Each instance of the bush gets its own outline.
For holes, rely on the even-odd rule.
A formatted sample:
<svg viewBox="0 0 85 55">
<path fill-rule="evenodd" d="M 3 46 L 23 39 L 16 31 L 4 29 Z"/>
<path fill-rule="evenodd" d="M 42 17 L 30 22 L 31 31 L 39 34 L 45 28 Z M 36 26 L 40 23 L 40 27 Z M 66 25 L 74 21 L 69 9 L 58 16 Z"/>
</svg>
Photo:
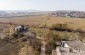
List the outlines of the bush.
<svg viewBox="0 0 85 55">
<path fill-rule="evenodd" d="M 24 34 L 22 33 L 14 33 L 11 35 L 15 38 L 19 38 L 24 36 Z"/>
<path fill-rule="evenodd" d="M 48 31 L 50 32 L 47 34 L 47 40 L 46 38 L 47 42 L 46 49 L 46 54 L 51 55 L 52 50 L 56 48 L 56 42 L 58 38 L 57 37 L 59 36 L 52 31 Z"/>
<path fill-rule="evenodd" d="M 64 31 L 72 32 L 72 28 L 71 30 L 67 24 L 54 24 L 51 29 L 53 30 Z"/>
<path fill-rule="evenodd" d="M 68 25 L 66 24 L 54 24 L 52 28 L 59 29 L 67 29 L 68 27 Z"/>
</svg>

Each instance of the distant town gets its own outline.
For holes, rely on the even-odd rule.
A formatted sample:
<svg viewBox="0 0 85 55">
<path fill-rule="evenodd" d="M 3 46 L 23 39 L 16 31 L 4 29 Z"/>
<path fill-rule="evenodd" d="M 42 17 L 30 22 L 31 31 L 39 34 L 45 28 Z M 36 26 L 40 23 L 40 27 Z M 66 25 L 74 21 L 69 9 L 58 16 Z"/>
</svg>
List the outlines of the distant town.
<svg viewBox="0 0 85 55">
<path fill-rule="evenodd" d="M 45 11 L 31 10 L 23 10 L 19 11 L 15 10 L 13 11 L 0 11 L 0 18 L 5 18 L 18 17 L 26 16 L 31 15 L 43 15 L 41 14 L 45 15 L 49 15 L 59 17 L 66 17 L 79 18 L 85 18 L 85 11 L 70 11 L 66 10 L 54 11 Z"/>
<path fill-rule="evenodd" d="M 81 18 L 85 18 L 85 12 L 83 11 L 56 11 L 52 13 L 52 15 L 62 17 L 68 17 Z"/>
</svg>

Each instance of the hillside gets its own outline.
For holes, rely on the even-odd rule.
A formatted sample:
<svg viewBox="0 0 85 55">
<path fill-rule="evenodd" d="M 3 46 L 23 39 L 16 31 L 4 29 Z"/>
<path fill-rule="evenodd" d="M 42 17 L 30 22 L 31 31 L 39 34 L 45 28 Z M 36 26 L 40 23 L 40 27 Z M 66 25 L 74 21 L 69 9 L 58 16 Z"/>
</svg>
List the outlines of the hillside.
<svg viewBox="0 0 85 55">
<path fill-rule="evenodd" d="M 57 45 L 56 47 L 56 42 L 58 42 L 62 40 L 68 41 L 72 41 L 76 40 L 81 41 L 82 44 L 85 43 L 85 19 L 79 18 L 62 17 L 58 17 L 46 15 L 34 15 L 30 16 L 21 17 L 5 18 L 0 18 L 0 25 L 1 29 L 0 34 L 1 32 L 0 36 L 4 38 L 0 39 L 0 54 L 5 55 L 24 55 L 28 54 L 33 55 L 39 55 L 43 52 L 41 52 L 41 48 L 44 49 L 42 48 L 46 48 L 46 55 L 50 55 L 52 54 L 52 50 L 56 49 Z M 18 26 L 20 26 L 21 25 L 25 25 L 23 26 L 27 27 L 27 31 L 25 32 L 20 32 L 22 33 L 16 32 L 12 34 L 14 35 L 9 36 L 11 35 L 7 35 L 7 33 L 11 34 L 13 30 L 15 28 Z M 8 29 L 4 31 L 6 31 L 7 32 L 3 32 L 4 29 Z M 11 32 L 8 31 L 12 30 Z M 4 35 L 1 34 L 4 33 Z M 67 31 L 70 30 L 72 31 Z"/>
</svg>

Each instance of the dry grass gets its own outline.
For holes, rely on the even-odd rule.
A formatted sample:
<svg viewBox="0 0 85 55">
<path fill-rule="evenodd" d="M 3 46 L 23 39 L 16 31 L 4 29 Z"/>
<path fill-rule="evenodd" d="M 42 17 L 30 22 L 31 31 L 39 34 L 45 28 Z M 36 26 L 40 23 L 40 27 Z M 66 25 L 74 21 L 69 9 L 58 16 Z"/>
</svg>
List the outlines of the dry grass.
<svg viewBox="0 0 85 55">
<path fill-rule="evenodd" d="M 62 17 L 58 17 L 44 16 L 31 16 L 27 17 L 22 17 L 10 18 L 6 19 L 6 18 L 1 19 L 3 18 L 0 18 L 0 22 L 11 22 L 19 24 L 30 25 L 30 26 L 37 25 L 41 26 L 45 25 L 46 22 L 46 26 L 50 27 L 54 24 L 59 23 L 65 23 L 69 25 L 69 27 L 76 29 L 80 28 L 81 29 L 85 30 L 85 19 L 76 18 Z"/>
<path fill-rule="evenodd" d="M 45 25 L 46 22 L 46 26 L 50 27 L 54 24 L 61 24 L 59 23 L 64 24 L 62 23 L 67 24 L 68 24 L 70 28 L 76 29 L 81 28 L 79 29 L 85 30 L 85 24 L 84 26 L 85 22 L 85 19 L 81 19 L 77 18 L 76 19 L 72 18 L 67 17 L 69 18 L 63 17 L 58 17 L 44 16 L 31 16 L 27 17 L 23 17 L 9 18 L 0 18 L 0 22 L 7 22 L 5 23 L 11 22 L 19 24 L 30 25 L 30 26 L 35 25 L 36 26 L 37 25 L 41 26 Z M 70 38 L 74 39 L 73 38 L 76 33 L 70 32 L 55 31 L 54 30 L 52 31 L 48 29 L 40 28 L 30 28 L 29 30 L 33 31 L 34 32 L 39 36 L 44 37 L 47 41 L 48 39 L 48 41 L 52 39 L 53 40 L 55 40 L 55 37 L 59 38 L 58 37 L 58 36 L 63 39 L 63 38 L 67 38 L 72 39 Z M 14 46 L 11 44 L 13 47 L 12 46 L 11 48 L 8 44 L 7 48 L 10 47 L 10 52 L 12 49 L 16 51 L 11 52 L 16 55 L 18 55 L 14 53 L 17 53 L 15 52 L 19 50 L 17 49 L 18 47 L 20 50 L 20 46 L 24 45 L 23 44 L 24 43 L 21 43 L 22 45 L 18 46 L 17 44 L 17 47 L 15 46 L 14 44 Z M 37 46 L 40 44 L 35 45 L 37 44 L 34 45 L 34 43 L 37 43 L 41 41 L 35 42 L 36 40 L 32 39 L 31 42 L 33 40 L 33 46 L 37 48 L 36 49 L 40 48 Z M 31 54 L 32 52 L 29 51 L 31 51 L 35 50 L 31 48 L 33 47 L 29 46 L 30 47 L 28 48 L 32 50 L 28 50 Z M 23 52 L 24 48 L 23 48 L 19 51 L 23 53 L 25 52 Z M 15 49 L 14 47 L 15 47 L 16 47 Z M 3 52 L 5 52 L 4 50 Z"/>
</svg>

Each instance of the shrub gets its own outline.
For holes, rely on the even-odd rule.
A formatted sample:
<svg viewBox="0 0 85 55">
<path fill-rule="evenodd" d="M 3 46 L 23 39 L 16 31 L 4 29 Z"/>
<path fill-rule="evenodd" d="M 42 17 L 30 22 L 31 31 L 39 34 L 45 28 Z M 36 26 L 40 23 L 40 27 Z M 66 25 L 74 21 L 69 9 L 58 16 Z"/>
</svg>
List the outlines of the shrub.
<svg viewBox="0 0 85 55">
<path fill-rule="evenodd" d="M 65 31 L 72 32 L 72 30 L 68 28 L 70 27 L 66 24 L 54 24 L 51 29 L 61 31 Z"/>
<path fill-rule="evenodd" d="M 15 38 L 19 38 L 24 36 L 24 34 L 22 33 L 14 33 L 11 35 Z"/>
<path fill-rule="evenodd" d="M 46 38 L 47 42 L 46 49 L 46 54 L 51 55 L 52 50 L 56 48 L 56 44 L 57 38 L 58 35 L 53 32 L 54 31 L 49 31 L 49 33 L 47 35 L 47 40 Z"/>
<path fill-rule="evenodd" d="M 68 25 L 66 24 L 55 24 L 54 23 L 53 28 L 58 29 L 67 29 L 68 27 Z"/>
</svg>

